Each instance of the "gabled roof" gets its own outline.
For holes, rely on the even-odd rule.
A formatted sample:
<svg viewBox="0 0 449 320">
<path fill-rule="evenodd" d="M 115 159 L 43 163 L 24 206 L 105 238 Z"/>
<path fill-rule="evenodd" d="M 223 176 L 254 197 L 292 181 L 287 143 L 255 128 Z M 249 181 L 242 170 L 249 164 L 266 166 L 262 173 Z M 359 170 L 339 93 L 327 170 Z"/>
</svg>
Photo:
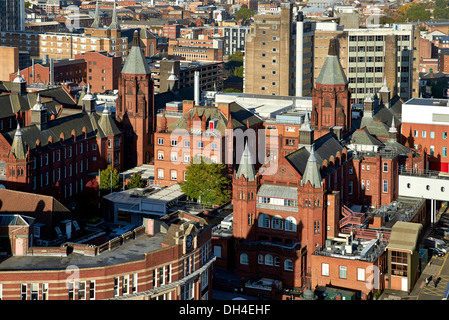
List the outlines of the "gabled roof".
<svg viewBox="0 0 449 320">
<path fill-rule="evenodd" d="M 382 142 L 371 135 L 368 131 L 366 127 L 362 127 L 364 128 L 355 131 L 352 135 L 351 140 L 354 144 L 361 145 L 367 145 L 382 146 L 383 144 Z"/>
<path fill-rule="evenodd" d="M 71 138 L 72 131 L 73 129 L 78 137 L 83 136 L 83 128 L 86 127 L 87 135 L 89 137 L 95 136 L 98 130 L 95 129 L 89 117 L 90 116 L 83 112 L 59 118 L 52 120 L 47 123 L 47 129 L 41 130 L 34 124 L 24 127 L 20 129 L 23 136 L 23 140 L 28 146 L 31 152 L 36 148 L 36 141 L 39 140 L 42 148 L 48 147 L 48 141 L 51 136 L 54 145 L 60 144 L 60 136 L 62 132 L 66 140 Z M 7 141 L 12 145 L 17 129 L 2 133 Z"/>
<path fill-rule="evenodd" d="M 98 123 L 105 135 L 109 136 L 116 135 L 121 133 L 121 131 L 118 127 L 115 121 L 112 117 L 107 107 L 106 109 L 106 106 L 100 118 Z"/>
<path fill-rule="evenodd" d="M 314 149 L 314 155 L 316 159 L 317 163 L 320 167 L 324 160 L 329 160 L 331 156 L 335 156 L 339 151 L 340 153 L 343 151 L 343 147 L 337 139 L 331 134 L 327 134 L 314 141 L 315 148 Z M 286 159 L 298 173 L 302 176 L 304 175 L 308 161 L 310 157 L 309 151 L 304 147 L 291 153 L 285 157 Z M 321 175 L 323 179 L 325 177 L 323 171 Z"/>
<path fill-rule="evenodd" d="M 197 106 L 191 109 L 180 118 L 168 127 L 168 130 L 183 129 L 187 130 L 187 115 L 189 115 L 192 120 L 196 112 L 201 119 L 204 115 L 206 117 L 206 121 L 209 120 L 217 119 L 218 121 L 216 129 L 221 133 L 224 134 L 228 123 L 228 119 L 219 111 L 217 107 L 211 106 Z M 230 105 L 230 111 L 232 124 L 234 129 L 242 128 L 243 129 L 247 127 L 247 121 L 250 127 L 261 122 L 262 120 L 248 110 L 235 103 Z"/>
</svg>

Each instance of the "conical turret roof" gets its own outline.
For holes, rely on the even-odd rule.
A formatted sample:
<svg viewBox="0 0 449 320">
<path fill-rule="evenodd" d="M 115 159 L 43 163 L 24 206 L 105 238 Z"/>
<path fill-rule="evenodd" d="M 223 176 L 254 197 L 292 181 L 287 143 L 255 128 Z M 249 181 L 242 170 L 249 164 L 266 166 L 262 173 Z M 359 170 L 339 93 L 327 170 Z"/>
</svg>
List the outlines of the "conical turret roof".
<svg viewBox="0 0 449 320">
<path fill-rule="evenodd" d="M 237 171 L 236 178 L 238 179 L 242 175 L 249 181 L 255 181 L 256 173 L 252 156 L 247 143 L 246 143 L 244 151 L 243 151 L 238 170 Z"/>
<path fill-rule="evenodd" d="M 315 82 L 319 84 L 335 85 L 346 84 L 348 83 L 345 73 L 342 67 L 337 54 L 338 41 L 334 36 L 330 41 L 328 56 L 327 56 L 320 73 L 318 77 Z"/>
<path fill-rule="evenodd" d="M 315 155 L 314 146 L 312 146 L 311 150 L 306 166 L 304 173 L 301 180 L 301 184 L 304 185 L 309 181 L 314 188 L 319 188 L 321 185 L 322 179 L 317 160 Z"/>
<path fill-rule="evenodd" d="M 25 159 L 26 157 L 27 152 L 27 148 L 24 140 L 22 131 L 20 127 L 20 124 L 18 122 L 17 127 L 12 144 L 11 149 L 12 155 L 13 153 L 17 160 L 18 159 Z"/>
<path fill-rule="evenodd" d="M 136 30 L 134 33 L 134 37 L 131 49 L 127 58 L 124 66 L 122 70 L 122 74 L 150 74 L 151 72 L 150 68 L 147 62 L 142 50 L 140 46 L 140 39 L 139 32 Z"/>
</svg>

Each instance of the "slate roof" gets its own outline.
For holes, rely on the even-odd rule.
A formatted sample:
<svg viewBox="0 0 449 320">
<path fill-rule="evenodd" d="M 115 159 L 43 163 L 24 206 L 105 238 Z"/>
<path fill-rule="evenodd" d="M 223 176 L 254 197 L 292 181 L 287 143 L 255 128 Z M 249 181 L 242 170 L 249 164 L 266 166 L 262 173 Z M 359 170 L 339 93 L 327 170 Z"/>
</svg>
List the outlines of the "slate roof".
<svg viewBox="0 0 449 320">
<path fill-rule="evenodd" d="M 382 146 L 383 144 L 382 142 L 373 136 L 369 133 L 367 128 L 363 127 L 362 129 L 357 130 L 352 134 L 351 141 L 355 144 L 363 145 L 367 145 Z"/>
<path fill-rule="evenodd" d="M 297 199 L 298 195 L 297 192 L 298 192 L 296 187 L 292 187 L 276 185 L 262 184 L 259 189 L 257 195 L 260 196 L 272 198 L 294 199 Z"/>
<path fill-rule="evenodd" d="M 343 152 L 343 147 L 335 137 L 330 134 L 328 134 L 321 137 L 315 141 L 315 157 L 320 168 L 324 160 L 329 160 L 331 156 L 335 156 L 339 152 Z M 295 170 L 303 177 L 306 167 L 307 163 L 309 159 L 310 155 L 309 151 L 304 147 L 293 152 L 286 156 L 286 158 Z M 322 179 L 325 177 L 325 173 L 321 172 Z M 331 173 L 328 170 L 327 173 Z"/>
<path fill-rule="evenodd" d="M 216 107 L 208 106 L 198 106 L 193 108 L 187 112 L 180 118 L 168 127 L 169 131 L 177 129 L 183 129 L 187 130 L 187 115 L 190 115 L 190 119 L 194 119 L 196 112 L 200 118 L 206 117 L 206 121 L 211 120 L 217 119 L 218 121 L 216 128 L 222 135 L 223 133 L 224 135 L 228 120 L 224 116 Z"/>
<path fill-rule="evenodd" d="M 5 118 L 13 116 L 17 111 L 25 112 L 31 109 L 35 105 L 38 93 L 40 95 L 41 101 L 49 113 L 54 114 L 58 114 L 60 107 L 75 107 L 76 104 L 72 97 L 61 87 L 46 89 L 38 92 L 23 94 L 25 95 L 9 94 L 4 94 L 0 95 L 0 118 Z M 2 90 L 2 86 L 9 91 L 9 83 L 4 82 L 0 84 L 0 90 Z"/>
<path fill-rule="evenodd" d="M 324 63 L 320 73 L 315 82 L 319 84 L 328 84 L 332 85 L 339 84 L 344 84 L 348 83 L 345 73 L 339 61 L 338 56 L 334 55 L 328 55 Z"/>
<path fill-rule="evenodd" d="M 151 71 L 144 54 L 140 46 L 139 32 L 138 34 L 137 30 L 134 34 L 133 44 L 129 53 L 122 71 L 123 74 L 151 74 Z"/>
<path fill-rule="evenodd" d="M 118 127 L 115 121 L 112 117 L 108 109 L 107 110 L 106 106 L 98 122 L 99 125 L 104 134 L 108 136 L 116 135 L 121 133 L 121 131 Z"/>
<path fill-rule="evenodd" d="M 23 135 L 23 139 L 32 152 L 36 147 L 36 141 L 39 140 L 41 144 L 41 148 L 47 148 L 49 138 L 52 137 L 54 148 L 60 144 L 60 134 L 63 133 L 66 140 L 71 138 L 72 130 L 75 130 L 78 138 L 83 138 L 84 135 L 82 131 L 83 127 L 85 127 L 87 131 L 87 137 L 91 137 L 96 135 L 98 129 L 93 127 L 90 116 L 83 112 L 52 120 L 47 123 L 47 129 L 41 130 L 34 124 L 20 129 Z M 17 129 L 2 133 L 8 142 L 12 144 L 15 134 Z"/>
<path fill-rule="evenodd" d="M 187 130 L 187 115 L 189 114 L 192 120 L 196 112 L 198 112 L 198 115 L 201 119 L 204 115 L 206 117 L 206 121 L 210 120 L 217 119 L 218 121 L 216 129 L 221 133 L 224 134 L 228 123 L 228 119 L 214 106 L 196 106 L 190 110 L 186 113 L 180 118 L 168 127 L 168 130 L 183 129 Z M 232 123 L 235 129 L 239 128 L 243 129 L 247 127 L 247 120 L 250 127 L 263 121 L 258 117 L 246 109 L 242 107 L 237 104 L 231 104 L 230 108 L 231 118 Z"/>
<path fill-rule="evenodd" d="M 394 116 L 394 121 L 396 125 L 400 125 L 401 123 L 399 116 L 394 110 L 387 108 L 383 106 L 379 106 L 375 111 L 372 117 L 364 115 L 361 121 L 360 128 L 366 127 L 371 135 L 373 135 L 378 138 L 382 137 L 389 138 L 389 130 Z M 399 103 L 395 103 L 396 107 L 399 108 L 398 104 L 403 104 Z"/>
</svg>

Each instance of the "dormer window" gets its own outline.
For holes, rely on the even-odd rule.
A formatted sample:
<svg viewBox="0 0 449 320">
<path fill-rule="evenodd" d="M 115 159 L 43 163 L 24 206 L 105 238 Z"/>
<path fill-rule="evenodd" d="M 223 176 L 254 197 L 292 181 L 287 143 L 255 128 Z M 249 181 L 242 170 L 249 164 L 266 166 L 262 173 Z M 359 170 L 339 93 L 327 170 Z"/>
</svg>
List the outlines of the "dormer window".
<svg viewBox="0 0 449 320">
<path fill-rule="evenodd" d="M 214 131 L 215 130 L 217 126 L 218 120 L 210 120 L 209 123 L 209 129 L 210 131 Z"/>
</svg>

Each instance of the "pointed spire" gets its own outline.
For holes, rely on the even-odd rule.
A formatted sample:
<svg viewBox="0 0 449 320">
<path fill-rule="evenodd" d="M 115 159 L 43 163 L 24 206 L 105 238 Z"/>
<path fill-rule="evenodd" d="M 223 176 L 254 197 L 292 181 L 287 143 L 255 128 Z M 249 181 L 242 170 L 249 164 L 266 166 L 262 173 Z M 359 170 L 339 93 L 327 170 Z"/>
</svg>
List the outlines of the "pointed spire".
<svg viewBox="0 0 449 320">
<path fill-rule="evenodd" d="M 379 92 L 390 92 L 390 90 L 387 85 L 386 75 L 385 77 L 384 75 L 384 78 L 381 89 L 380 88 Z"/>
<path fill-rule="evenodd" d="M 41 103 L 40 94 L 38 93 L 37 95 L 36 102 L 32 109 L 32 110 L 39 111 L 46 110 L 45 106 Z"/>
<path fill-rule="evenodd" d="M 109 28 L 112 29 L 120 29 L 120 27 L 118 23 L 117 13 L 116 6 L 116 0 L 114 0 L 114 4 L 112 16 L 112 20 L 110 25 Z"/>
<path fill-rule="evenodd" d="M 93 24 L 90 26 L 93 28 L 101 28 L 102 26 L 100 19 L 99 10 L 99 0 L 96 0 L 96 6 L 94 20 Z"/>
<path fill-rule="evenodd" d="M 27 149 L 26 144 L 23 137 L 23 133 L 20 127 L 20 123 L 17 123 L 17 128 L 15 133 L 14 136 L 11 148 L 11 153 L 14 154 L 14 155 L 16 159 L 25 159 L 27 154 Z"/>
<path fill-rule="evenodd" d="M 20 70 L 20 69 L 19 67 L 17 71 L 17 75 L 16 78 L 12 81 L 15 83 L 24 83 L 25 81 L 21 75 Z"/>
<path fill-rule="evenodd" d="M 366 93 L 366 97 L 364 101 L 365 102 L 367 102 L 372 103 L 373 101 L 372 95 L 368 92 Z"/>
<path fill-rule="evenodd" d="M 320 188 L 321 186 L 322 179 L 315 154 L 315 150 L 314 144 L 310 150 L 310 154 L 301 181 L 301 185 L 304 185 L 309 181 L 314 188 Z"/>
<path fill-rule="evenodd" d="M 304 121 L 301 126 L 300 129 L 302 131 L 309 131 L 313 130 L 313 127 L 311 126 L 309 113 L 307 111 L 304 118 Z"/>
<path fill-rule="evenodd" d="M 240 162 L 237 172 L 236 177 L 236 179 L 239 179 L 242 174 L 247 180 L 248 181 L 255 181 L 256 173 L 252 156 L 250 151 L 248 147 L 248 143 L 246 142 L 244 151 L 243 151 Z"/>
<path fill-rule="evenodd" d="M 102 113 L 102 116 L 109 116 L 110 114 L 109 107 L 107 106 L 105 106 Z"/>
<path fill-rule="evenodd" d="M 94 96 L 92 95 L 90 87 L 90 83 L 89 84 L 88 82 L 87 91 L 82 99 L 83 101 L 90 100 L 94 100 Z"/>
<path fill-rule="evenodd" d="M 393 115 L 392 120 L 392 122 L 390 127 L 389 130 L 390 133 L 397 133 L 397 129 L 395 123 L 395 119 Z"/>
<path fill-rule="evenodd" d="M 175 74 L 174 69 L 174 65 L 172 65 L 172 68 L 170 72 L 169 71 L 169 76 L 167 80 L 170 81 L 177 81 L 178 79 L 176 75 Z"/>
</svg>

